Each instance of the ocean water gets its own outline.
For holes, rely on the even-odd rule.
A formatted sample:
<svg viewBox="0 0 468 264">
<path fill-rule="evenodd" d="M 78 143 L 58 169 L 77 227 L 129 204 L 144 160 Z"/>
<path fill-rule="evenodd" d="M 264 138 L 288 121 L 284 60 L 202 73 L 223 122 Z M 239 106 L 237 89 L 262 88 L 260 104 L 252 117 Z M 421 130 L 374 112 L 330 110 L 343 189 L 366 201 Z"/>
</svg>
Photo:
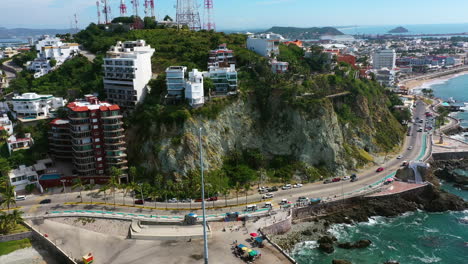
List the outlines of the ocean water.
<svg viewBox="0 0 468 264">
<path fill-rule="evenodd" d="M 331 263 L 333 259 L 346 259 L 353 263 L 366 264 L 384 263 L 389 260 L 395 260 L 405 264 L 438 263 L 443 264 L 468 263 L 468 210 L 462 212 L 426 213 L 421 211 L 408 213 L 396 218 L 374 217 L 366 223 L 360 223 L 356 225 L 335 225 L 329 230 L 342 242 L 351 242 L 361 239 L 368 239 L 372 240 L 372 245 L 365 249 L 355 249 L 349 250 L 336 248 L 334 253 L 329 255 L 318 250 L 316 243 L 312 242 L 297 245 L 292 253 L 293 258 L 300 264 Z M 459 190 L 448 184 L 443 186 L 445 190 L 458 194 L 468 201 L 468 192 Z"/>
<path fill-rule="evenodd" d="M 382 34 L 387 34 L 391 30 L 399 26 L 402 26 L 409 30 L 408 34 L 446 34 L 461 33 L 468 32 L 468 22 L 463 24 L 432 24 L 410 25 L 387 25 L 371 26 L 373 25 L 365 26 L 356 26 L 342 27 L 338 27 L 339 30 L 345 34 L 369 34 L 373 35 Z"/>
</svg>

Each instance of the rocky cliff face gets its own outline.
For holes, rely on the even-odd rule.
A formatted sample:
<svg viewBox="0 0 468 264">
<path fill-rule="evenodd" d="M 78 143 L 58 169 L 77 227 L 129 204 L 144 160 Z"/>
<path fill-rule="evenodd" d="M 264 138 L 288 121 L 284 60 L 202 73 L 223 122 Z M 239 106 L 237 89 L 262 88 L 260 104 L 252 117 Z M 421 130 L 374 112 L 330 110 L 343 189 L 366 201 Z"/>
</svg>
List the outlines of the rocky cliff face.
<svg viewBox="0 0 468 264">
<path fill-rule="evenodd" d="M 348 143 L 356 146 L 360 149 L 377 150 L 371 133 L 363 133 L 363 137 L 356 136 L 357 128 L 347 125 L 340 124 L 331 102 L 326 100 L 315 106 L 313 113 L 283 103 L 279 100 L 271 100 L 269 107 L 271 114 L 266 122 L 263 118 L 261 113 L 256 106 L 254 98 L 240 98 L 235 100 L 223 109 L 216 119 L 210 119 L 199 116 L 193 116 L 181 125 L 151 127 L 153 136 L 143 140 L 139 135 L 140 131 L 132 131 L 129 142 L 129 147 L 131 152 L 140 154 L 138 162 L 149 170 L 156 170 L 175 175 L 181 175 L 197 168 L 199 164 L 198 133 L 201 127 L 204 152 L 204 166 L 208 169 L 215 169 L 222 166 L 224 157 L 234 150 L 257 149 L 267 157 L 278 155 L 289 155 L 309 166 L 323 165 L 339 175 L 345 174 L 347 169 L 354 166 L 355 161 L 346 154 L 343 146 Z M 371 119 L 367 104 L 359 106 L 364 119 Z"/>
</svg>

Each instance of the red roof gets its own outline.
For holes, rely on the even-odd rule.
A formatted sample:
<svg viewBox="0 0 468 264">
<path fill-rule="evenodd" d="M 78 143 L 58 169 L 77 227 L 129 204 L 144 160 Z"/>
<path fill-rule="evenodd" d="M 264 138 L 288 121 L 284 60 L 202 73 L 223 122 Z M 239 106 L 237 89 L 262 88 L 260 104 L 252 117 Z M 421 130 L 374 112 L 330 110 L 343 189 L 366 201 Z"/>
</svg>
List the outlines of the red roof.
<svg viewBox="0 0 468 264">
<path fill-rule="evenodd" d="M 120 107 L 117 105 L 111 105 L 109 108 L 109 110 L 120 110 Z"/>
<path fill-rule="evenodd" d="M 70 108 L 72 111 L 77 112 L 85 112 L 89 110 L 87 106 L 85 106 L 77 107 L 79 106 Z"/>
<path fill-rule="evenodd" d="M 0 126 L 0 130 L 4 130 L 6 129 L 2 126 Z"/>
</svg>

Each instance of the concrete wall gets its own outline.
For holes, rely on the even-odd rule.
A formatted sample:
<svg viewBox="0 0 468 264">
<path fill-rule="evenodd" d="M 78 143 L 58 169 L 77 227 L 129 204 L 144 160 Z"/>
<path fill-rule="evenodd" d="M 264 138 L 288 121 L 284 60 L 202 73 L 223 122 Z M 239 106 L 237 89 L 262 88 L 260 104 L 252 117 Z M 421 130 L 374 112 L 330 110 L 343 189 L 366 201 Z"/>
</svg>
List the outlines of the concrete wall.
<svg viewBox="0 0 468 264">
<path fill-rule="evenodd" d="M 468 156 L 468 152 L 448 152 L 444 153 L 434 153 L 432 154 L 432 158 L 435 160 L 447 160 L 458 159 L 467 158 Z"/>
<path fill-rule="evenodd" d="M 265 234 L 270 235 L 274 235 L 286 233 L 288 231 L 292 228 L 292 216 L 291 211 L 289 215 L 286 219 L 269 226 L 262 228 L 262 232 Z"/>
<path fill-rule="evenodd" d="M 0 236 L 0 242 L 5 242 L 10 241 L 19 240 L 27 238 L 31 238 L 33 234 L 33 232 L 29 231 L 30 232 L 25 232 L 16 234 L 8 235 L 4 235 Z"/>
<path fill-rule="evenodd" d="M 51 240 L 46 237 L 33 227 L 27 223 L 25 221 L 25 225 L 29 227 L 32 231 L 32 239 L 33 239 L 39 242 L 41 246 L 45 247 L 50 255 L 52 255 L 57 262 L 63 264 L 78 264 L 62 250 L 54 244 Z"/>
</svg>

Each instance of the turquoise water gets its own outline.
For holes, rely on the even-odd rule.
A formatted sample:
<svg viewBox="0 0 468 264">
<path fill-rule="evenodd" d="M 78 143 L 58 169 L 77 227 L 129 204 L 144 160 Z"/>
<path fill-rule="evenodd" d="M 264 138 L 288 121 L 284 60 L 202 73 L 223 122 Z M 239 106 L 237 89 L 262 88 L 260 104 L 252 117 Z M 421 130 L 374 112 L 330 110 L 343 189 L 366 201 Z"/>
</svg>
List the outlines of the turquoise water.
<svg viewBox="0 0 468 264">
<path fill-rule="evenodd" d="M 331 263 L 333 259 L 347 259 L 353 263 L 368 264 L 382 263 L 389 260 L 396 260 L 404 264 L 438 263 L 444 264 L 459 263 L 468 263 L 468 216 L 468 210 L 461 212 L 433 213 L 418 212 L 408 213 L 396 218 L 374 217 L 367 223 L 360 223 L 354 226 L 348 225 L 334 225 L 330 231 L 337 237 L 339 241 L 350 242 L 362 239 L 370 239 L 373 243 L 368 249 L 361 249 L 347 250 L 337 248 L 333 254 L 328 255 L 316 249 L 317 244 L 313 242 L 307 242 L 303 245 L 297 245 L 292 255 L 300 264 Z M 450 185 L 443 185 L 443 188 L 468 200 L 468 192 L 459 190 Z"/>
<path fill-rule="evenodd" d="M 41 176 L 40 179 L 41 180 L 51 180 L 60 179 L 61 177 L 61 175 L 59 174 L 45 174 Z"/>
</svg>

